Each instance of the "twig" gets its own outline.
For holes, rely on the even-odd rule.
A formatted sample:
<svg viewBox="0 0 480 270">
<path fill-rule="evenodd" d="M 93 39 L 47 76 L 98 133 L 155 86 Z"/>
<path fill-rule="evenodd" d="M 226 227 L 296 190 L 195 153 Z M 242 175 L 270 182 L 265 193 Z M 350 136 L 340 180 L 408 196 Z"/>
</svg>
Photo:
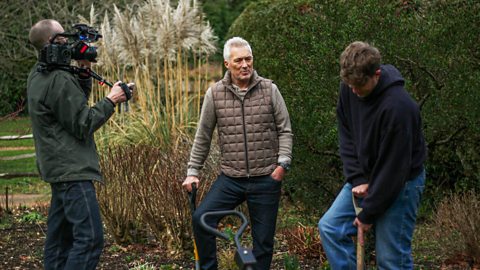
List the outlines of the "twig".
<svg viewBox="0 0 480 270">
<path fill-rule="evenodd" d="M 439 140 L 435 140 L 429 143 L 428 144 L 428 148 L 432 148 L 436 146 L 446 144 L 453 140 L 458 134 L 467 128 L 466 126 L 462 126 L 456 130 L 447 137 L 445 139 Z"/>
<path fill-rule="evenodd" d="M 437 79 L 437 77 L 430 71 L 425 67 L 414 61 L 410 59 L 403 58 L 398 56 L 393 56 L 396 58 L 401 61 L 406 62 L 412 65 L 414 65 L 416 66 L 427 74 L 428 74 L 435 83 L 436 87 L 437 90 L 441 90 L 445 85 L 441 80 Z"/>
</svg>

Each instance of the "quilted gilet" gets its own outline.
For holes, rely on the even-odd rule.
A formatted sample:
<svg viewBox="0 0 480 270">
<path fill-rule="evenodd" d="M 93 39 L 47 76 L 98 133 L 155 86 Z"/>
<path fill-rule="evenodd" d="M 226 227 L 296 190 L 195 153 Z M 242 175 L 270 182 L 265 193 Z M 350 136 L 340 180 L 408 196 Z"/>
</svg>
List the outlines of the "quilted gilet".
<svg viewBox="0 0 480 270">
<path fill-rule="evenodd" d="M 212 88 L 213 97 L 217 122 L 217 126 L 221 155 L 221 168 L 222 172 L 231 177 L 242 177 L 259 176 L 271 174 L 276 167 L 279 146 L 278 137 L 274 116 L 272 97 L 272 81 L 261 77 L 254 72 L 252 82 L 243 100 L 236 95 L 230 81 L 227 76 L 222 80 L 216 83 Z"/>
</svg>

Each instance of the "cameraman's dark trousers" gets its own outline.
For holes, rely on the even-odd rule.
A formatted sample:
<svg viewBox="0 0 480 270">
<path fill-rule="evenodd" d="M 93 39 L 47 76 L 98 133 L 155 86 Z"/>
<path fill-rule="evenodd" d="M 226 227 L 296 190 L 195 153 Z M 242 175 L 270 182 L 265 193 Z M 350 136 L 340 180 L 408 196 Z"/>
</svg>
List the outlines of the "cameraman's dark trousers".
<svg viewBox="0 0 480 270">
<path fill-rule="evenodd" d="M 44 263 L 45 270 L 63 269 L 68 270 L 74 270 L 95 269 L 98 263 L 103 247 L 103 231 L 99 207 L 96 197 L 95 189 L 92 181 L 75 181 L 73 182 L 63 182 L 51 184 L 52 193 L 51 204 L 48 217 L 47 228 L 47 235 L 45 244 Z"/>
<path fill-rule="evenodd" d="M 259 270 L 268 270 L 272 261 L 276 221 L 281 191 L 281 182 L 273 179 L 270 175 L 246 178 L 232 178 L 227 176 L 222 173 L 213 184 L 210 190 L 193 215 L 193 224 L 196 243 L 200 259 L 201 269 L 215 270 L 219 268 L 216 256 L 216 241 L 215 236 L 207 232 L 200 227 L 200 218 L 203 213 L 212 211 L 231 210 L 246 200 L 251 223 L 253 243 L 253 254 L 256 256 L 257 264 L 254 269 Z M 218 223 L 218 219 L 212 218 L 205 221 L 210 226 L 216 228 Z"/>
</svg>

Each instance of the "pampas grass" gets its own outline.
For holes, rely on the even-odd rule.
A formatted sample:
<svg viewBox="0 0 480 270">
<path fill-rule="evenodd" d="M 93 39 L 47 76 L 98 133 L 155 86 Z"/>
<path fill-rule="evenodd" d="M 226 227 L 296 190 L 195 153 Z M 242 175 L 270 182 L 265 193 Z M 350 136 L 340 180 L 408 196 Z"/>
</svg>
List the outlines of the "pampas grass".
<svg viewBox="0 0 480 270">
<path fill-rule="evenodd" d="M 129 82 L 133 81 L 136 85 L 134 100 L 130 102 L 130 112 L 114 115 L 107 128 L 102 130 L 101 142 L 112 143 L 145 143 L 158 146 L 172 146 L 181 141 L 182 136 L 190 134 L 199 115 L 201 98 L 207 88 L 208 71 L 204 67 L 208 62 L 208 56 L 215 52 L 216 38 L 211 27 L 205 20 L 196 1 L 180 0 L 174 9 L 168 0 L 149 0 L 138 4 L 127 5 L 123 11 L 113 4 L 113 13 L 104 13 L 100 28 L 103 37 L 98 44 L 99 50 L 98 62 L 95 69 L 106 78 Z M 98 100 L 107 94 L 109 89 L 97 87 L 93 99 Z M 96 25 L 96 18 L 93 7 L 87 23 Z"/>
</svg>

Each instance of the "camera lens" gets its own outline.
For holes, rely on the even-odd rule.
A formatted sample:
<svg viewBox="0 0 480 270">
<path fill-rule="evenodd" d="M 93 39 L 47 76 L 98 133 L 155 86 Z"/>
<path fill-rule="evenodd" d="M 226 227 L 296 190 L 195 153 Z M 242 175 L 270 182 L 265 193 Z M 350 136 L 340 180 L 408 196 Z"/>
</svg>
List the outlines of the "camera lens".
<svg viewBox="0 0 480 270">
<path fill-rule="evenodd" d="M 68 58 L 71 56 L 71 51 L 69 50 L 63 50 L 62 53 L 63 57 Z"/>
</svg>

